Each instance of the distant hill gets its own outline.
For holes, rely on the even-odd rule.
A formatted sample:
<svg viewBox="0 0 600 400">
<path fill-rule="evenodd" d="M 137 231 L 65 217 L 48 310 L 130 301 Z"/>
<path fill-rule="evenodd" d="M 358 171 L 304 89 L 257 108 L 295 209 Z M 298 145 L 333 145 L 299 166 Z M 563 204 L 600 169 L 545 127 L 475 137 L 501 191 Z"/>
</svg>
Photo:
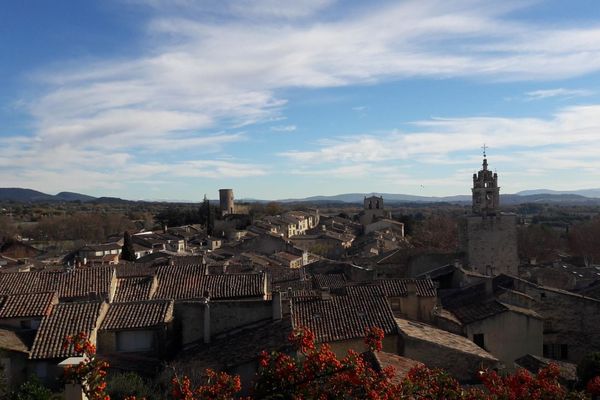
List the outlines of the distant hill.
<svg viewBox="0 0 600 400">
<path fill-rule="evenodd" d="M 470 201 L 471 196 L 467 195 L 460 195 L 441 197 L 422 196 L 403 194 L 381 193 L 348 193 L 346 194 L 328 196 L 313 196 L 305 198 L 295 199 L 290 199 L 278 200 L 281 202 L 325 202 L 362 203 L 365 196 L 369 197 L 373 195 L 383 196 L 385 202 L 463 202 Z"/>
<path fill-rule="evenodd" d="M 588 197 L 573 193 L 537 193 L 537 191 L 531 191 L 535 193 L 529 194 L 522 192 L 515 194 L 505 194 L 501 195 L 501 203 L 504 205 L 514 205 L 528 203 L 552 203 L 575 204 L 595 204 L 600 205 L 600 198 Z M 383 196 L 384 200 L 386 204 L 402 203 L 454 203 L 456 204 L 471 203 L 471 195 L 460 195 L 439 197 L 410 195 L 402 194 L 377 193 L 373 195 Z M 365 196 L 370 196 L 374 193 L 349 193 L 340 195 L 324 196 L 314 196 L 301 199 L 285 199 L 279 201 L 286 203 L 300 203 L 304 202 L 317 203 L 349 203 L 358 204 L 362 203 Z"/>
<path fill-rule="evenodd" d="M 543 194 L 560 195 L 577 195 L 586 197 L 591 198 L 600 198 L 600 188 L 595 189 L 583 189 L 567 191 L 559 191 L 547 189 L 538 189 L 521 191 L 515 194 L 522 196 L 535 195 Z"/>
<path fill-rule="evenodd" d="M 72 192 L 61 192 L 54 196 L 55 198 L 64 201 L 78 201 L 85 202 L 94 200 L 97 198 L 90 196 L 86 195 Z"/>
<path fill-rule="evenodd" d="M 54 201 L 54 196 L 30 189 L 14 188 L 0 188 L 0 201 L 30 202 Z"/>
<path fill-rule="evenodd" d="M 422 196 L 405 194 L 383 193 L 347 193 L 329 196 L 313 196 L 302 198 L 276 200 L 283 203 L 311 203 L 316 205 L 337 204 L 362 204 L 364 197 L 373 195 L 382 196 L 386 204 L 409 203 L 443 203 L 466 204 L 471 202 L 471 195 L 437 196 Z M 571 191 L 557 191 L 544 189 L 522 191 L 514 194 L 501 194 L 501 201 L 502 205 L 512 205 L 528 203 L 554 203 L 600 205 L 600 189 L 586 189 Z M 18 188 L 0 188 L 0 201 L 10 201 L 28 203 L 55 202 L 71 202 L 75 201 L 90 202 L 101 204 L 123 204 L 135 201 L 112 197 L 95 197 L 83 194 L 71 192 L 61 192 L 56 195 L 52 195 L 30 189 Z M 268 200 L 252 199 L 244 199 L 239 202 L 268 202 Z M 168 202 L 173 203 L 174 201 L 159 200 L 158 202 Z"/>
<path fill-rule="evenodd" d="M 18 188 L 0 188 L 0 201 L 9 201 L 29 203 L 46 202 L 61 202 L 80 201 L 85 202 L 95 200 L 94 197 L 82 194 L 70 192 L 61 192 L 56 195 L 52 195 L 30 189 Z"/>
</svg>

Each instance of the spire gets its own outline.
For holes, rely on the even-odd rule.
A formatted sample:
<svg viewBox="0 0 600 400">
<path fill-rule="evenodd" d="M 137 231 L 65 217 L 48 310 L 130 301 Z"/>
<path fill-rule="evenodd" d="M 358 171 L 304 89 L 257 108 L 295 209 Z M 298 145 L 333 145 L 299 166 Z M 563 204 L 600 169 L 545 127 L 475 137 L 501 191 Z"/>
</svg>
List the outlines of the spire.
<svg viewBox="0 0 600 400">
<path fill-rule="evenodd" d="M 484 142 L 484 145 L 482 146 L 483 152 L 483 170 L 486 171 L 488 166 L 487 159 L 487 157 L 486 152 L 488 148 Z"/>
</svg>

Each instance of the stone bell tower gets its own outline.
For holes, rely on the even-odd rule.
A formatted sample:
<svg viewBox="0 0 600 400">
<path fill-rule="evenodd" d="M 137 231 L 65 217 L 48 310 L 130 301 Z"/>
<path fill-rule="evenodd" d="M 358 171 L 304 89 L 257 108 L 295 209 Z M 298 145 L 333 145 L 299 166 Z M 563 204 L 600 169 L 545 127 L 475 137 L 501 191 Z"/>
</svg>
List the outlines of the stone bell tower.
<svg viewBox="0 0 600 400">
<path fill-rule="evenodd" d="M 485 150 L 484 148 L 484 156 L 482 168 L 477 174 L 473 174 L 472 203 L 472 213 L 479 215 L 496 215 L 498 210 L 500 197 L 499 195 L 498 178 L 497 173 L 493 173 L 488 170 L 488 165 Z"/>
<path fill-rule="evenodd" d="M 468 268 L 481 274 L 494 276 L 500 274 L 518 275 L 518 269 L 519 261 L 517 247 L 516 215 L 499 212 L 500 200 L 497 174 L 489 171 L 486 153 L 486 146 L 484 146 L 483 161 L 482 169 L 473 175 L 472 200 L 472 213 L 462 218 L 460 225 L 460 240 L 462 249 L 466 256 L 465 260 Z"/>
</svg>

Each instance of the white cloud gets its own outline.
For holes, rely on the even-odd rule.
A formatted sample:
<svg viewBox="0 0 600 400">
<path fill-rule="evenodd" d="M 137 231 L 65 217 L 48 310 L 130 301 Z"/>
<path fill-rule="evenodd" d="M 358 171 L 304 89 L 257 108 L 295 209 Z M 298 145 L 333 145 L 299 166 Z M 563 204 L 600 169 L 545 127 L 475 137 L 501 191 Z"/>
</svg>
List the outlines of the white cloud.
<svg viewBox="0 0 600 400">
<path fill-rule="evenodd" d="M 313 150 L 299 150 L 284 152 L 279 155 L 311 166 L 299 171 L 307 175 L 318 174 L 331 168 L 351 176 L 367 162 L 374 167 L 393 164 L 397 168 L 410 163 L 453 166 L 454 171 L 457 165 L 477 165 L 480 158 L 473 154 L 484 142 L 491 146 L 491 159 L 496 163 L 517 171 L 536 170 L 553 171 L 566 169 L 591 171 L 600 170 L 600 163 L 597 156 L 600 150 L 600 105 L 564 107 L 548 119 L 534 118 L 473 117 L 423 120 L 412 123 L 417 130 L 410 132 L 393 131 L 384 134 L 347 136 L 319 141 Z"/>
<path fill-rule="evenodd" d="M 371 83 L 415 77 L 454 77 L 502 80 L 547 80 L 573 77 L 600 70 L 600 25 L 556 27 L 511 19 L 511 12 L 525 4 L 519 1 L 494 2 L 479 0 L 427 0 L 386 3 L 382 5 L 358 4 L 326 17 L 320 15 L 333 5 L 330 0 L 307 0 L 283 4 L 273 0 L 230 2 L 195 2 L 188 0 L 138 0 L 155 8 L 147 27 L 148 38 L 134 56 L 92 61 L 78 60 L 39 70 L 34 76 L 41 81 L 40 96 L 25 103 L 35 122 L 31 140 L 11 144 L 12 153 L 0 150 L 0 167 L 21 166 L 29 170 L 44 168 L 78 168 L 82 171 L 111 171 L 107 181 L 101 175 L 91 181 L 109 183 L 113 176 L 133 166 L 151 168 L 147 162 L 134 159 L 133 152 L 163 154 L 182 149 L 203 151 L 201 155 L 187 156 L 177 165 L 190 167 L 198 177 L 210 169 L 224 176 L 244 176 L 270 173 L 253 164 L 218 164 L 215 155 L 227 145 L 251 138 L 230 132 L 241 126 L 280 119 L 286 101 L 281 95 L 286 88 L 319 88 Z M 497 147 L 531 147 L 552 144 L 590 143 L 598 139 L 597 108 L 565 109 L 551 120 L 531 119 L 476 118 L 424 121 L 416 125 L 422 130 L 415 133 L 392 132 L 384 138 L 368 135 L 322 141 L 317 151 L 287 151 L 285 155 L 304 162 L 357 162 L 407 159 L 423 155 L 440 161 L 447 153 L 475 148 L 492 136 Z M 71 177 L 83 185 L 92 184 L 79 175 Z M 510 138 L 518 131 L 518 141 Z M 538 98 L 551 95 L 538 92 Z"/>
<path fill-rule="evenodd" d="M 270 128 L 272 131 L 277 132 L 292 132 L 296 130 L 298 126 L 294 125 L 282 125 L 280 126 L 274 126 Z"/>
<path fill-rule="evenodd" d="M 594 92 L 590 90 L 582 89 L 575 89 L 558 88 L 554 89 L 544 89 L 526 92 L 525 95 L 528 100 L 539 100 L 556 97 L 567 98 L 579 97 L 592 95 Z"/>
</svg>

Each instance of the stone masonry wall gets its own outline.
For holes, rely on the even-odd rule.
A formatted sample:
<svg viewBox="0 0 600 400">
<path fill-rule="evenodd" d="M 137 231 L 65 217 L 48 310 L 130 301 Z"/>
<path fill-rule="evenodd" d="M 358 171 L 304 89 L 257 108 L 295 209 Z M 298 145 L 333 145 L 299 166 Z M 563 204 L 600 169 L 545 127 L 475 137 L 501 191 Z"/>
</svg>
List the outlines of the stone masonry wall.
<svg viewBox="0 0 600 400">
<path fill-rule="evenodd" d="M 497 216 L 469 216 L 464 218 L 461 224 L 461 244 L 467 256 L 467 263 L 469 268 L 479 273 L 497 275 L 503 273 L 517 276 L 519 261 L 517 249 L 516 215 L 499 215 Z"/>
</svg>

